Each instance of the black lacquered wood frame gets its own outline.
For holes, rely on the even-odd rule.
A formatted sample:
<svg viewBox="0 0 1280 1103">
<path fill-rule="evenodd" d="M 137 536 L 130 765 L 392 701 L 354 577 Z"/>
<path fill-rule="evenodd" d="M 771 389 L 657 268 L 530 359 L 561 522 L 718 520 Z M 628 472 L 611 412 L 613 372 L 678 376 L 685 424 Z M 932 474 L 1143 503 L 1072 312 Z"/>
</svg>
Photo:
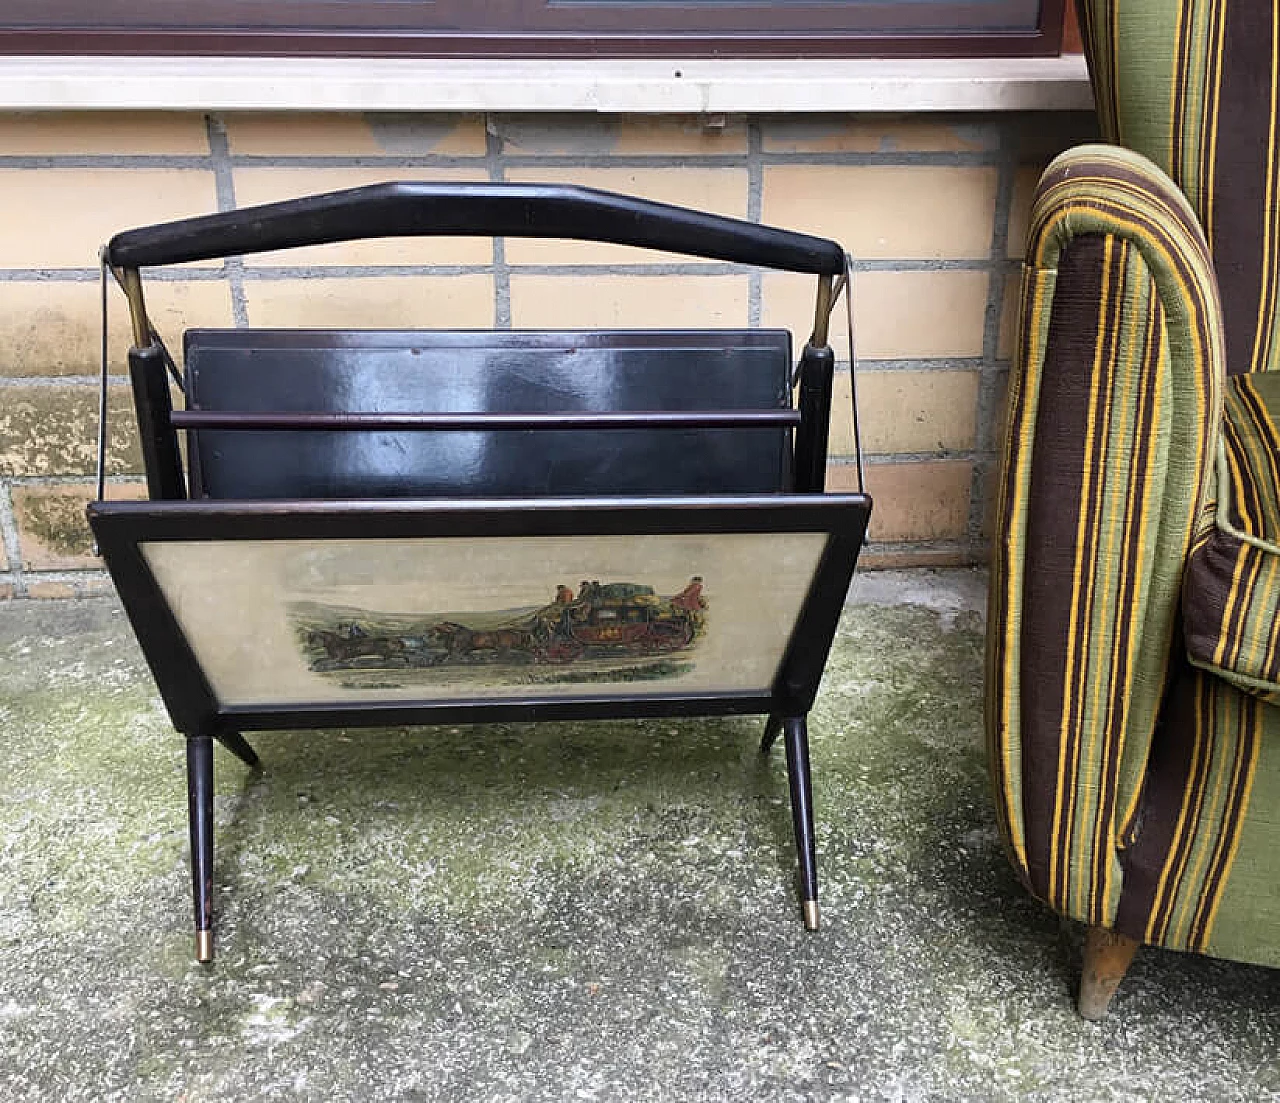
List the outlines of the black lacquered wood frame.
<svg viewBox="0 0 1280 1103">
<path fill-rule="evenodd" d="M 186 735 L 211 735 L 248 730 L 733 714 L 804 715 L 812 705 L 866 527 L 871 501 L 861 494 L 723 497 L 437 501 L 99 502 L 89 508 L 90 523 L 175 726 Z M 166 541 L 317 540 L 404 539 L 438 537 L 498 537 L 658 535 L 821 532 L 828 538 L 771 688 L 762 694 L 711 692 L 638 692 L 487 699 L 450 698 L 444 701 L 384 701 L 238 706 L 219 703 L 142 553 L 143 544 Z"/>
<path fill-rule="evenodd" d="M 372 237 L 477 235 L 588 240 L 670 251 L 692 256 L 822 275 L 836 275 L 844 270 L 844 251 L 836 242 L 814 236 L 622 194 L 571 185 L 507 183 L 447 183 L 401 181 L 376 184 L 134 229 L 115 235 L 107 245 L 107 257 L 112 267 L 131 269 Z"/>
<path fill-rule="evenodd" d="M 112 238 L 104 253 L 129 298 L 135 341 L 128 358 L 151 502 L 95 502 L 88 518 L 174 723 L 186 737 L 193 893 L 199 961 L 213 959 L 213 740 L 253 767 L 259 759 L 240 733 L 249 730 L 768 713 L 763 749 L 784 734 L 806 927 L 818 926 L 817 874 L 806 724 L 864 535 L 871 504 L 867 496 L 823 494 L 835 357 L 826 340 L 837 276 L 847 276 L 845 251 L 834 241 L 621 195 L 562 185 L 409 183 L 376 185 L 127 231 Z M 716 394 L 708 405 L 664 406 L 651 390 L 616 408 L 548 409 L 398 410 L 361 409 L 360 396 L 339 392 L 356 407 L 334 406 L 329 393 L 314 395 L 318 407 L 297 409 L 294 387 L 255 409 L 240 390 L 260 383 L 254 373 L 236 385 L 221 408 L 201 409 L 193 385 L 187 389 L 191 410 L 172 410 L 168 374 L 174 365 L 147 317 L 139 268 L 376 236 L 430 236 L 442 234 L 570 238 L 611 242 L 818 275 L 814 327 L 793 374 L 784 370 L 779 393 L 739 410 Z M 622 536 L 815 533 L 826 537 L 771 683 L 747 691 L 619 691 L 489 698 L 320 700 L 237 704 L 219 701 L 145 557 L 146 545 L 174 541 L 206 542 L 509 537 Z M 567 431 L 617 437 L 631 431 L 782 433 L 776 476 L 750 494 L 728 494 L 738 467 L 702 470 L 681 496 L 624 497 L 613 470 L 608 486 L 574 491 L 561 480 L 532 499 L 505 478 L 497 489 L 477 494 L 461 472 L 436 499 L 422 489 L 352 498 L 308 494 L 294 481 L 284 493 L 255 496 L 246 478 L 234 479 L 212 494 L 197 444 L 207 435 L 374 433 L 384 430 L 415 433 L 479 432 L 554 439 Z M 327 332 L 323 345 L 358 353 L 402 341 L 404 333 Z M 509 332 L 498 343 L 554 353 L 565 335 Z M 256 355 L 291 342 L 278 332 L 240 331 Z M 652 340 L 686 350 L 696 368 L 696 333 L 654 333 Z M 608 350 L 636 335 L 605 333 L 574 334 L 575 342 Z M 185 471 L 177 434 L 186 430 L 192 467 Z M 475 336 L 455 332 L 440 339 L 474 347 Z M 741 331 L 727 331 L 726 348 L 748 345 Z M 797 409 L 790 409 L 790 388 L 797 383 Z M 200 330 L 202 348 L 217 337 Z M 188 383 L 196 381 L 189 354 Z"/>
</svg>

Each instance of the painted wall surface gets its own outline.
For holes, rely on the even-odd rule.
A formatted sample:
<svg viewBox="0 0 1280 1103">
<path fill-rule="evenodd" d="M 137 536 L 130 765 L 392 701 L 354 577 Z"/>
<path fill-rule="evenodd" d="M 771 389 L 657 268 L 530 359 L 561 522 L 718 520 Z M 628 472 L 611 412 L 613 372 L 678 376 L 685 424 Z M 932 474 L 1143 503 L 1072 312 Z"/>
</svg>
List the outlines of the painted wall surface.
<svg viewBox="0 0 1280 1103">
<path fill-rule="evenodd" d="M 110 586 L 92 550 L 82 510 L 94 490 L 99 330 L 97 248 L 113 233 L 133 226 L 384 180 L 575 182 L 835 237 L 855 259 L 854 302 L 859 392 L 869 488 L 877 501 L 865 566 L 967 564 L 985 556 L 985 522 L 1008 363 L 1019 250 L 1034 180 L 1051 155 L 1093 134 L 1092 117 L 1072 114 L 720 117 L 112 114 L 0 114 L 0 501 L 0 597 L 58 597 L 103 591 Z M 813 280 L 613 246 L 539 241 L 446 238 L 344 244 L 162 270 L 149 279 L 153 320 L 176 355 L 186 326 L 394 326 L 502 328 L 785 326 L 802 342 L 812 324 Z M 126 376 L 127 318 L 122 299 L 112 287 L 109 494 L 124 497 L 143 494 Z M 828 484 L 833 490 L 854 485 L 849 378 L 843 310 L 832 331 L 840 362 Z"/>
</svg>

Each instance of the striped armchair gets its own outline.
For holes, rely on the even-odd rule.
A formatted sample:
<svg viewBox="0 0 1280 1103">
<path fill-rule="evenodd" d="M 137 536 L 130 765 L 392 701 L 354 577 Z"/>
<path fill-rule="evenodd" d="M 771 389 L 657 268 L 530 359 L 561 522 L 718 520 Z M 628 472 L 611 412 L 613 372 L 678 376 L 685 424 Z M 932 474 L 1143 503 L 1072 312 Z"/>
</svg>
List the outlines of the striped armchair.
<svg viewBox="0 0 1280 1103">
<path fill-rule="evenodd" d="M 1080 1011 L 1101 1018 L 1140 943 L 1280 967 L 1280 369 L 1280 295 L 1280 18 L 1273 4 L 1199 0 L 1079 0 L 1104 144 L 1075 148 L 1055 160 L 1040 180 L 1025 252 L 1020 342 L 1011 378 L 992 567 L 986 725 L 999 824 L 1012 861 L 1029 891 L 1062 914 L 1087 924 Z"/>
</svg>

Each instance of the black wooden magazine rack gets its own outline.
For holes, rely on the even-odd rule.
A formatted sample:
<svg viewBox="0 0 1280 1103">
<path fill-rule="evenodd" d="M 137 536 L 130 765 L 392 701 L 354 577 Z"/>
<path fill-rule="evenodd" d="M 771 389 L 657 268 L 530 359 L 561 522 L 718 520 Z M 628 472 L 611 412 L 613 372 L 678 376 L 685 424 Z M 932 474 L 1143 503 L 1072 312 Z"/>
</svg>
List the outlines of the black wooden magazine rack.
<svg viewBox="0 0 1280 1103">
<path fill-rule="evenodd" d="M 805 925 L 818 926 L 817 883 L 806 725 L 865 530 L 871 502 L 864 494 L 823 494 L 834 357 L 827 340 L 829 313 L 848 277 L 843 249 L 828 240 L 584 188 L 511 184 L 390 183 L 133 230 L 114 236 L 103 257 L 128 297 L 134 335 L 129 364 L 150 500 L 92 503 L 88 518 L 176 729 L 186 737 L 197 958 L 212 960 L 212 741 L 257 767 L 246 730 L 755 713 L 767 716 L 763 750 L 784 735 Z M 141 268 L 358 238 L 449 234 L 574 238 L 626 244 L 818 276 L 814 331 L 795 364 L 788 332 L 756 329 L 576 332 L 199 329 L 186 332 L 181 375 L 146 315 Z M 170 375 L 186 394 L 182 410 L 171 405 Z"/>
</svg>

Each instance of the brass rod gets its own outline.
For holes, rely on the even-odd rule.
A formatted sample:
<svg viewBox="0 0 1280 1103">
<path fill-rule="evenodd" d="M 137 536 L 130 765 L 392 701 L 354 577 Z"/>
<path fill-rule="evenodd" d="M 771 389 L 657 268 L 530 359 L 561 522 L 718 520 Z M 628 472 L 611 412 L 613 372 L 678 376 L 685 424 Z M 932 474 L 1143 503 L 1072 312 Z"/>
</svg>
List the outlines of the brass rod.
<svg viewBox="0 0 1280 1103">
<path fill-rule="evenodd" d="M 833 277 L 829 275 L 820 275 L 818 283 L 814 330 L 810 342 L 815 347 L 820 348 L 828 345 L 829 329 L 829 320 L 833 302 Z"/>
<path fill-rule="evenodd" d="M 141 349 L 149 347 L 152 341 L 151 327 L 147 314 L 140 275 L 137 269 L 123 269 L 117 275 L 128 301 L 132 324 L 134 346 Z"/>
</svg>

